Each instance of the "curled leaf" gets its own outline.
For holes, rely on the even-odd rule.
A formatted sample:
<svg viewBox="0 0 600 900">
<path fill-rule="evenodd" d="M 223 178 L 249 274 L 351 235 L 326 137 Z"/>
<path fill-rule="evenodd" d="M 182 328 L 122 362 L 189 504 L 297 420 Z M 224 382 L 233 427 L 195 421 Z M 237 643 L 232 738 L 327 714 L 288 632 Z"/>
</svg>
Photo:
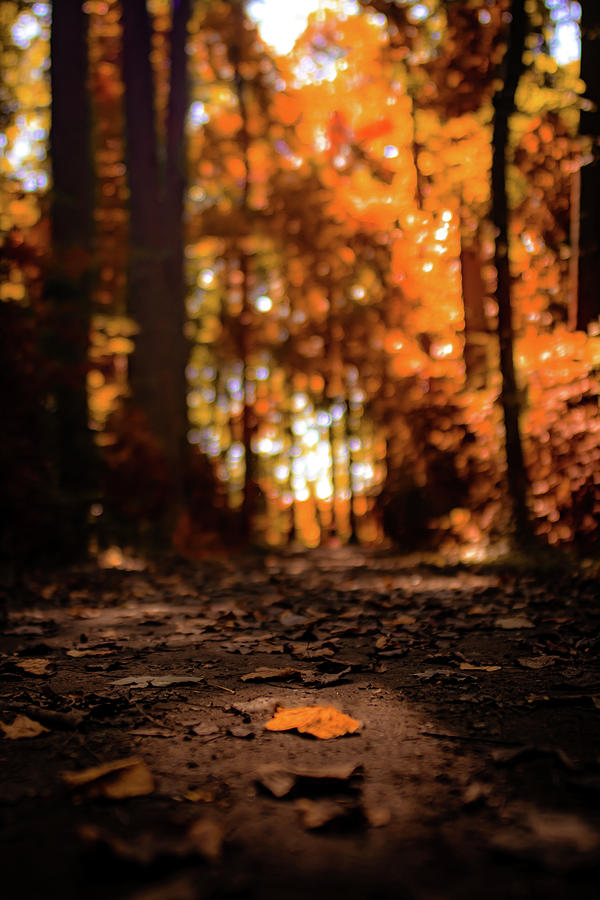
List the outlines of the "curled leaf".
<svg viewBox="0 0 600 900">
<path fill-rule="evenodd" d="M 144 761 L 136 756 L 107 763 L 76 772 L 65 772 L 62 777 L 67 784 L 74 788 L 85 787 L 90 794 L 103 796 L 113 799 L 119 799 L 150 794 L 154 788 L 154 779 L 150 770 Z"/>
</svg>

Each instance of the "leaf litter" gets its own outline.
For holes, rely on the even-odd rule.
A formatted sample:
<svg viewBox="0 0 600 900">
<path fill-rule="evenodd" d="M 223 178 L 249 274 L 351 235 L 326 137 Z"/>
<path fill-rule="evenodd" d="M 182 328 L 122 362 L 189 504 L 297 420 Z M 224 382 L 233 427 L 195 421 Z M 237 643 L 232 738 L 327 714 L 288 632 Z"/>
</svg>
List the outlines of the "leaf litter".
<svg viewBox="0 0 600 900">
<path fill-rule="evenodd" d="M 288 822 L 312 832 L 349 832 L 400 821 L 407 830 L 410 817 L 398 797 L 415 803 L 419 829 L 441 810 L 459 845 L 465 833 L 460 811 L 489 838 L 490 823 L 477 817 L 503 809 L 499 831 L 512 838 L 494 845 L 504 853 L 517 855 L 519 839 L 534 857 L 542 845 L 561 855 L 560 831 L 574 854 L 594 854 L 596 845 L 588 833 L 567 822 L 527 819 L 519 806 L 521 790 L 534 770 L 542 788 L 549 770 L 553 786 L 538 802 L 551 804 L 555 792 L 569 803 L 599 789 L 597 749 L 585 738 L 585 755 L 572 741 L 584 733 L 578 720 L 597 721 L 600 687 L 595 654 L 598 648 L 593 588 L 561 590 L 546 584 L 542 595 L 531 579 L 479 580 L 464 575 L 378 573 L 385 560 L 345 570 L 344 582 L 329 550 L 317 567 L 293 569 L 305 559 L 267 558 L 253 569 L 240 571 L 226 563 L 198 575 L 198 592 L 187 591 L 185 605 L 158 576 L 150 576 L 137 602 L 91 612 L 95 636 L 118 638 L 122 645 L 95 654 L 72 616 L 70 632 L 53 641 L 69 611 L 38 618 L 46 646 L 28 625 L 14 636 L 2 663 L 12 711 L 55 729 L 77 731 L 73 736 L 47 734 L 39 746 L 62 740 L 81 783 L 71 783 L 79 810 L 95 810 L 85 801 L 106 797 L 113 820 L 93 825 L 85 844 L 133 866 L 178 865 L 189 856 L 210 860 L 211 853 L 189 849 L 191 803 L 214 803 L 205 831 L 224 833 L 218 817 L 240 818 L 235 840 L 244 845 L 249 816 L 273 815 L 274 832 L 279 827 L 274 807 L 287 807 Z M 145 795 L 131 775 L 139 760 L 125 742 L 131 740 L 149 761 L 160 737 L 160 788 Z M 23 678 L 19 688 L 13 676 L 14 660 L 48 659 L 37 671 L 53 674 L 62 654 L 71 660 L 52 682 Z M 318 689 L 328 684 L 345 684 L 322 704 L 357 725 L 332 730 L 332 721 L 313 719 Z M 193 668 L 212 669 L 217 680 L 236 685 L 235 703 L 209 692 L 204 674 L 184 675 Z M 144 820 L 146 804 L 161 805 L 175 799 L 179 810 L 151 826 Z M 111 655 L 110 667 L 123 669 L 121 677 L 90 674 L 87 657 Z M 159 718 L 138 728 L 140 708 L 123 687 L 149 689 L 142 705 Z M 558 720 L 563 736 L 549 737 L 529 713 Z M 320 737 L 313 744 L 284 737 L 271 740 L 278 729 Z M 369 723 L 363 740 L 339 742 L 330 738 L 356 734 L 360 718 Z M 283 653 L 281 667 L 268 667 L 262 654 Z M 286 754 L 282 762 L 261 766 L 278 747 Z M 412 704 L 433 722 L 415 726 Z M 471 756 L 478 762 L 472 782 L 464 777 Z M 122 603 L 123 593 L 111 587 L 109 604 Z M 85 770 L 90 757 L 114 760 Z M 192 715 L 194 693 L 207 707 Z M 571 733 L 563 729 L 567 713 L 576 724 Z M 346 758 L 360 745 L 361 763 Z M 261 836 L 255 851 L 261 854 L 269 841 Z M 373 761 L 387 765 L 383 780 Z M 294 842 L 283 830 L 274 840 Z M 92 605 L 97 591 L 90 589 L 85 603 Z M 438 731 L 435 750 L 426 735 Z M 174 633 L 184 638 L 176 647 L 170 644 Z M 146 608 L 149 594 L 161 607 Z M 242 717 L 243 724 L 231 724 L 232 713 Z M 254 775 L 262 791 L 253 794 Z M 409 714 L 406 727 L 398 708 Z"/>
</svg>

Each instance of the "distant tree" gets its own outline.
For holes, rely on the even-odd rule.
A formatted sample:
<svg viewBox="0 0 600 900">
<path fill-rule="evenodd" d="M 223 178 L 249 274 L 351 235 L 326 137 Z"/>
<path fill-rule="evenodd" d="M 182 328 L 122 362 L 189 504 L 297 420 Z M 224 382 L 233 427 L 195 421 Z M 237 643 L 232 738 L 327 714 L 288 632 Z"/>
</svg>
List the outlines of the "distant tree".
<svg viewBox="0 0 600 900">
<path fill-rule="evenodd" d="M 588 324 L 600 316 L 600 302 L 598 288 L 600 281 L 600 62 L 600 6 L 595 2 L 582 3 L 582 21 L 581 76 L 586 84 L 586 98 L 591 105 L 581 113 L 580 133 L 592 137 L 593 154 L 591 162 L 582 168 L 581 175 L 579 290 L 577 317 L 577 327 L 585 330 Z"/>
<path fill-rule="evenodd" d="M 145 0 L 128 0 L 123 6 L 123 66 L 125 89 L 126 134 L 130 204 L 131 251 L 129 281 L 129 310 L 139 327 L 131 364 L 131 387 L 134 404 L 143 412 L 147 425 L 160 444 L 166 462 L 170 483 L 169 499 L 161 517 L 163 536 L 171 532 L 183 504 L 183 489 L 186 424 L 186 392 L 185 371 L 187 347 L 184 335 L 183 212 L 185 176 L 184 135 L 187 106 L 187 72 L 186 39 L 190 5 L 189 0 L 178 0 L 173 5 L 170 41 L 170 87 L 167 111 L 165 150 L 161 155 L 156 132 L 154 79 L 151 64 L 152 27 Z"/>
<path fill-rule="evenodd" d="M 54 411 L 57 487 L 61 502 L 59 530 L 66 556 L 83 555 L 87 548 L 87 522 L 93 482 L 93 446 L 88 424 L 86 383 L 90 313 L 93 219 L 93 174 L 91 156 L 91 127 L 89 98 L 87 90 L 87 19 L 81 0 L 65 0 L 53 6 L 51 37 L 51 89 L 52 95 L 50 143 L 53 187 L 50 212 L 53 249 L 46 287 L 48 307 L 46 335 L 46 352 L 50 359 L 51 371 L 48 402 Z"/>
<path fill-rule="evenodd" d="M 507 151 L 509 143 L 509 120 L 515 109 L 515 94 L 524 69 L 523 56 L 527 31 L 527 16 L 525 10 L 525 0 L 513 0 L 510 10 L 511 15 L 507 48 L 502 67 L 503 84 L 493 97 L 494 111 L 491 184 L 492 190 L 492 219 L 496 232 L 494 262 L 497 273 L 498 330 L 502 384 L 500 398 L 504 416 L 507 477 L 510 499 L 512 504 L 515 530 L 518 537 L 529 538 L 530 530 L 527 502 L 527 476 L 524 462 L 520 426 L 521 402 L 515 371 L 514 350 L 513 311 L 511 297 L 511 279 L 509 263 L 509 216 L 507 194 Z"/>
</svg>

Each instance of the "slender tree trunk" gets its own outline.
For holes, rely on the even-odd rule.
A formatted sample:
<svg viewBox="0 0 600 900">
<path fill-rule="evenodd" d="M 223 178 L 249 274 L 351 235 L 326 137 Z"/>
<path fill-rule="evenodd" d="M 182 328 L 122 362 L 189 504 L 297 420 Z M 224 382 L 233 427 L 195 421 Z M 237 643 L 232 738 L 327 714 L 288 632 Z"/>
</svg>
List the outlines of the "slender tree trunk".
<svg viewBox="0 0 600 900">
<path fill-rule="evenodd" d="M 464 355 L 467 385 L 473 389 L 484 388 L 487 380 L 487 348 L 485 342 L 487 323 L 484 307 L 485 288 L 481 270 L 481 249 L 478 235 L 472 243 L 467 243 L 461 237 L 461 251 L 460 255 L 462 290 L 465 327 L 464 332 Z"/>
<path fill-rule="evenodd" d="M 239 247 L 240 259 L 242 307 L 239 319 L 239 352 L 243 365 L 243 407 L 242 411 L 243 439 L 245 454 L 245 469 L 244 492 L 242 508 L 242 527 L 244 538 L 250 538 L 255 510 L 257 488 L 254 458 L 251 445 L 254 431 L 253 412 L 248 401 L 248 382 L 249 330 L 252 319 L 249 298 L 248 269 L 248 259 L 244 249 Z M 239 135 L 239 141 L 244 169 L 241 203 L 244 219 L 248 219 L 250 177 L 248 118 L 243 76 L 240 69 L 241 57 L 241 47 L 235 43 L 230 50 L 235 73 L 234 77 L 240 117 L 242 123 Z M 241 40 L 244 27 L 244 11 L 241 2 L 232 3 L 232 9 L 236 18 L 238 34 Z"/>
<path fill-rule="evenodd" d="M 522 58 L 526 33 L 525 0 L 513 0 L 507 52 L 504 60 L 503 87 L 494 95 L 494 110 L 492 173 L 492 217 L 496 232 L 494 260 L 497 272 L 498 329 L 502 383 L 500 398 L 504 416 L 507 477 L 516 533 L 519 538 L 529 538 L 530 528 L 527 506 L 527 478 L 524 462 L 520 429 L 521 404 L 514 367 L 512 310 L 509 260 L 508 211 L 506 184 L 507 151 L 509 140 L 509 119 L 515 108 L 515 94 L 523 68 Z"/>
<path fill-rule="evenodd" d="M 63 513 L 65 552 L 69 557 L 86 554 L 88 535 L 87 521 L 93 486 L 93 445 L 88 423 L 86 380 L 90 318 L 91 254 L 93 227 L 93 190 L 90 106 L 87 87 L 88 64 L 87 51 L 87 19 L 80 0 L 62 0 L 53 7 L 51 38 L 51 88 L 52 98 L 50 142 L 53 184 L 51 215 L 53 254 L 47 289 L 49 309 L 48 351 L 54 364 L 54 382 L 52 386 L 55 407 L 58 490 L 67 508 Z"/>
<path fill-rule="evenodd" d="M 171 88 L 168 111 L 166 168 L 160 166 L 155 123 L 153 75 L 150 62 L 151 42 L 151 24 L 144 0 L 128 0 L 123 5 L 123 61 L 130 210 L 131 253 L 129 283 L 129 310 L 140 328 L 131 365 L 131 385 L 134 402 L 142 409 L 152 432 L 160 442 L 169 473 L 171 494 L 164 516 L 163 530 L 171 531 L 183 503 L 183 459 L 186 421 L 185 402 L 185 368 L 187 357 L 184 335 L 183 214 L 184 176 L 184 131 L 187 102 L 187 81 L 185 45 L 190 0 L 180 0 L 174 13 L 171 43 Z"/>
<path fill-rule="evenodd" d="M 188 55 L 186 50 L 188 21 L 190 16 L 190 0 L 175 0 L 171 37 L 171 74 L 167 124 L 165 220 L 168 224 L 167 241 L 167 286 L 172 299 L 172 360 L 169 370 L 171 379 L 168 388 L 173 420 L 176 464 L 181 474 L 176 482 L 177 490 L 182 490 L 185 471 L 187 444 L 187 384 L 185 371 L 189 355 L 189 346 L 184 334 L 186 285 L 185 278 L 185 253 L 184 204 L 187 179 L 185 125 L 189 101 Z M 178 495 L 176 499 L 177 508 L 183 505 L 183 495 Z"/>
<path fill-rule="evenodd" d="M 592 136 L 594 141 L 592 161 L 581 169 L 579 285 L 577 311 L 577 327 L 585 330 L 589 323 L 600 316 L 600 295 L 598 289 L 600 282 L 600 63 L 600 5 L 589 0 L 582 3 L 582 35 L 581 76 L 586 84 L 586 98 L 593 103 L 592 109 L 581 112 L 580 133 Z"/>
</svg>

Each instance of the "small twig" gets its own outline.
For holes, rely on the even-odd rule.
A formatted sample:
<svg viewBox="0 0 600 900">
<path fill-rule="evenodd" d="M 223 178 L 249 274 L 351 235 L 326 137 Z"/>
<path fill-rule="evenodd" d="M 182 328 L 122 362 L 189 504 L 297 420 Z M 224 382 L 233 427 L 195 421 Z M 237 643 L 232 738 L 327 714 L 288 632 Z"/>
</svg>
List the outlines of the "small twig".
<svg viewBox="0 0 600 900">
<path fill-rule="evenodd" d="M 236 693 L 235 690 L 226 687 L 217 683 L 206 681 L 206 684 L 212 687 L 214 687 L 220 689 L 229 693 L 234 694 Z"/>
</svg>

